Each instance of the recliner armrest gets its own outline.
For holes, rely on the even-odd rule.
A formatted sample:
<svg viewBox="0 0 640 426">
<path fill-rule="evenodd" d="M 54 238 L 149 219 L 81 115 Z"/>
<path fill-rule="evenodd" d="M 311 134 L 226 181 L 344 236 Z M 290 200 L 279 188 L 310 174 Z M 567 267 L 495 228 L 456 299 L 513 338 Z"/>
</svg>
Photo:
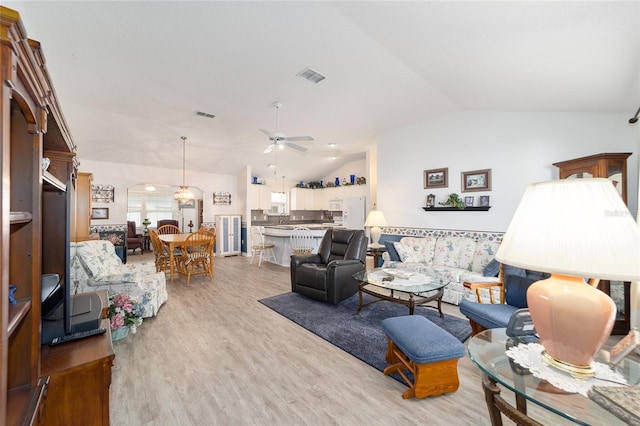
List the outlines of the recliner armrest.
<svg viewBox="0 0 640 426">
<path fill-rule="evenodd" d="M 349 265 L 364 265 L 359 260 L 355 259 L 351 259 L 349 260 L 336 260 L 329 262 L 328 267 L 328 268 L 333 267 L 337 267 Z"/>
<path fill-rule="evenodd" d="M 291 257 L 291 268 L 294 268 L 306 263 L 321 263 L 321 257 L 317 254 L 313 254 L 293 255 Z"/>
</svg>

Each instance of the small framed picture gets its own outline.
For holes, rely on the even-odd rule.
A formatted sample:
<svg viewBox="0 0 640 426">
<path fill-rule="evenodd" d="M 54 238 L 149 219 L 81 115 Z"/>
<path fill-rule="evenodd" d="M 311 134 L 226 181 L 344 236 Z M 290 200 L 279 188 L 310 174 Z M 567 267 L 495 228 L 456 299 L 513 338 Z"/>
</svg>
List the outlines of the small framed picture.
<svg viewBox="0 0 640 426">
<path fill-rule="evenodd" d="M 473 207 L 474 203 L 474 197 L 472 196 L 466 196 L 464 199 L 466 208 L 467 207 Z"/>
<path fill-rule="evenodd" d="M 193 200 L 181 201 L 179 201 L 178 204 L 179 209 L 188 209 L 195 208 L 195 199 L 191 199 Z"/>
<path fill-rule="evenodd" d="M 491 169 L 483 169 L 485 170 L 480 170 L 465 172 L 461 172 L 462 184 L 462 192 L 485 191 L 491 191 Z"/>
<path fill-rule="evenodd" d="M 448 168 L 443 168 L 439 169 L 425 170 L 424 173 L 424 189 L 437 188 L 444 188 L 448 187 Z"/>
<path fill-rule="evenodd" d="M 480 206 L 483 207 L 489 207 L 490 205 L 490 196 L 480 196 Z"/>
<path fill-rule="evenodd" d="M 109 219 L 109 209 L 107 208 L 92 208 L 91 211 L 91 219 L 97 219 L 95 220 L 102 219 Z"/>
</svg>

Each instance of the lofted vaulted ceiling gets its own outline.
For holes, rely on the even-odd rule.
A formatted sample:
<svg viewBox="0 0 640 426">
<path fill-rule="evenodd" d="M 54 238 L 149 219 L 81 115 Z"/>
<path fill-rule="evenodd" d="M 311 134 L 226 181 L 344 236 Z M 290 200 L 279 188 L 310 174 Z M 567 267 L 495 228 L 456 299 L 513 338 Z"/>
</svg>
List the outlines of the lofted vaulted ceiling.
<svg viewBox="0 0 640 426">
<path fill-rule="evenodd" d="M 269 175 L 268 163 L 274 163 L 276 153 L 262 154 L 270 141 L 259 129 L 275 130 L 274 100 L 282 102 L 278 129 L 289 136 L 311 135 L 315 140 L 306 153 L 291 150 L 277 151 L 278 172 L 296 180 L 316 180 L 374 148 L 378 133 L 420 120 L 458 110 L 570 112 L 622 112 L 632 116 L 640 104 L 640 2 L 545 1 L 337 2 L 222 2 L 205 1 L 145 2 L 29 2 L 3 1 L 4 5 L 20 12 L 30 38 L 40 41 L 63 111 L 78 147 L 78 158 L 181 169 L 182 135 L 188 136 L 186 169 L 235 175 L 248 164 L 257 175 Z M 296 75 L 308 66 L 327 76 L 316 85 Z M 216 116 L 212 119 L 196 115 L 198 111 Z"/>
</svg>

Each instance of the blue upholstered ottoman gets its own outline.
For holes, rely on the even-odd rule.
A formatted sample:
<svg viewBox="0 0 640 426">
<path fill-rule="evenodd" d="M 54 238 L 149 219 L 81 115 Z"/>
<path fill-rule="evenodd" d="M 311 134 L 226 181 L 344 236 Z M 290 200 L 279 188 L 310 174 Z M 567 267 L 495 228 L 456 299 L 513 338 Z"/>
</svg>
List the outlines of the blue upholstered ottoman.
<svg viewBox="0 0 640 426">
<path fill-rule="evenodd" d="M 386 359 L 389 364 L 384 370 L 384 374 L 398 373 L 410 387 L 402 396 L 405 400 L 413 397 L 422 398 L 456 391 L 459 386 L 457 367 L 458 359 L 465 356 L 464 345 L 456 338 L 421 315 L 409 315 L 398 317 L 389 318 L 382 321 L 382 328 L 388 338 L 388 346 L 386 354 Z M 413 381 L 404 373 L 409 370 L 413 375 Z"/>
</svg>

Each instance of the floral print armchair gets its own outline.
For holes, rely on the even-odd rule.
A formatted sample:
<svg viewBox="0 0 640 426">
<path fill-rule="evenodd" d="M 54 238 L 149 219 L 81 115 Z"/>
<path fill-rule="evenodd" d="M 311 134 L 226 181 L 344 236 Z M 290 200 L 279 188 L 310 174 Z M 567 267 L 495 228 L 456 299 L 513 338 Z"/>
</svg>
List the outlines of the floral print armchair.
<svg viewBox="0 0 640 426">
<path fill-rule="evenodd" d="M 73 293 L 81 293 L 106 289 L 110 296 L 120 293 L 125 293 L 144 307 L 143 317 L 151 317 L 156 315 L 161 305 L 167 301 L 166 279 L 164 273 L 157 273 L 153 262 L 137 264 L 123 264 L 120 258 L 116 254 L 114 245 L 108 240 L 90 240 L 77 243 L 71 243 L 71 270 L 70 279 Z"/>
</svg>

